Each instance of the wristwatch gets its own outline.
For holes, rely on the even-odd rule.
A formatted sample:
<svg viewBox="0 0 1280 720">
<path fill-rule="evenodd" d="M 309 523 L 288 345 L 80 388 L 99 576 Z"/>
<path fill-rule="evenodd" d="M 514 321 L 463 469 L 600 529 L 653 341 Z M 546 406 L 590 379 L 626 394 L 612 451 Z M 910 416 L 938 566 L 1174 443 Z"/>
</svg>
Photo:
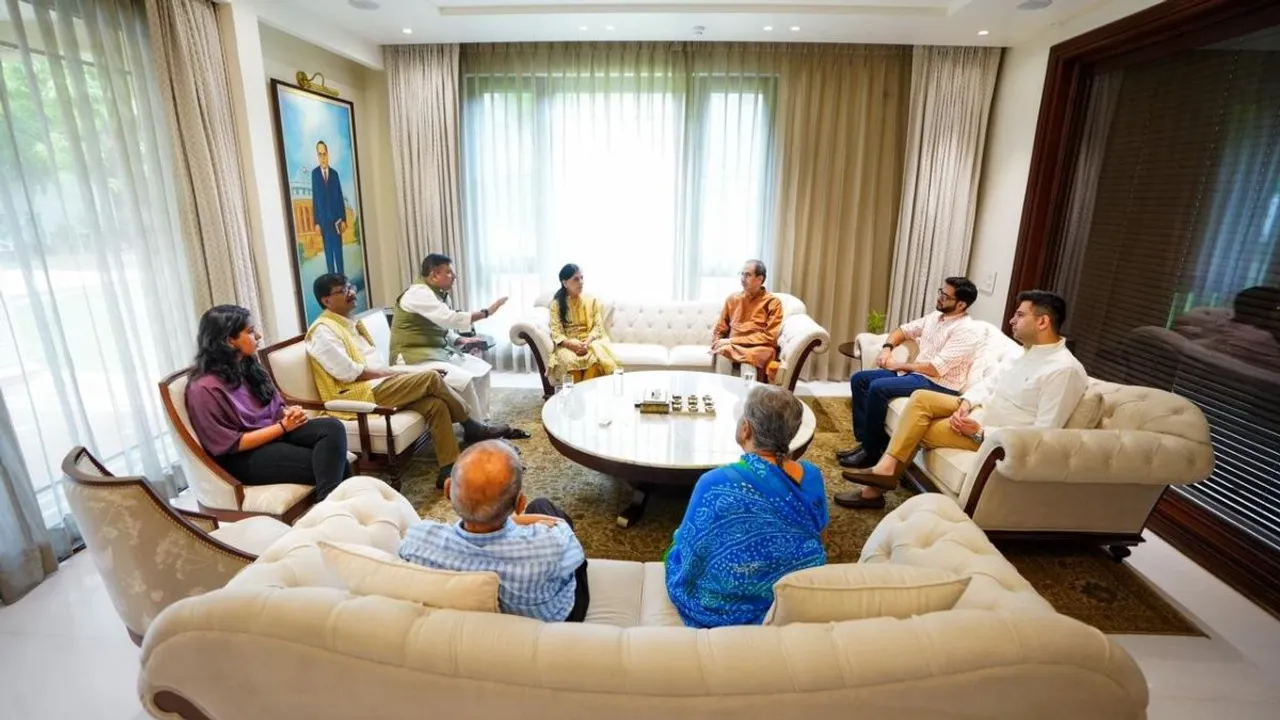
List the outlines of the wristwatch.
<svg viewBox="0 0 1280 720">
<path fill-rule="evenodd" d="M 887 342 L 882 345 L 883 350 L 884 349 L 888 349 L 892 350 L 896 348 L 896 346 L 890 343 Z"/>
<path fill-rule="evenodd" d="M 984 431 L 981 429 L 971 437 L 977 444 L 981 445 L 984 441 L 985 435 Z"/>
<path fill-rule="evenodd" d="M 490 314 L 490 312 L 488 308 L 483 308 L 481 311 L 484 317 L 484 318 L 488 318 Z"/>
</svg>

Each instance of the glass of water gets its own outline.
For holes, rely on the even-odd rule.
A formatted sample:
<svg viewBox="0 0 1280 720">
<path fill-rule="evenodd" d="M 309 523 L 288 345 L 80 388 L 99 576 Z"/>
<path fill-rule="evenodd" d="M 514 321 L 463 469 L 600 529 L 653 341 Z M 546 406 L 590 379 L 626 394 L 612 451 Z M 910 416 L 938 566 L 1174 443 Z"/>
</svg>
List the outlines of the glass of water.
<svg viewBox="0 0 1280 720">
<path fill-rule="evenodd" d="M 571 373 L 566 373 L 563 378 L 561 385 L 561 391 L 566 393 L 572 390 L 575 382 Z"/>
<path fill-rule="evenodd" d="M 622 396 L 624 393 L 624 369 L 620 367 L 613 371 L 613 394 L 616 396 Z"/>
<path fill-rule="evenodd" d="M 744 363 L 741 367 L 741 376 L 745 384 L 750 384 L 756 381 L 756 371 L 755 367 Z"/>
</svg>

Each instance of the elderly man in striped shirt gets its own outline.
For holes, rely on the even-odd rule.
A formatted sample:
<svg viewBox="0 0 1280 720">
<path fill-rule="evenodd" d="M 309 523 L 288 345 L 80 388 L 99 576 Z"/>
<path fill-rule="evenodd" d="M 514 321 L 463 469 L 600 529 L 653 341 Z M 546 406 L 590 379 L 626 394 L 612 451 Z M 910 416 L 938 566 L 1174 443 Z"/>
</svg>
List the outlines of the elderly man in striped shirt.
<svg viewBox="0 0 1280 720">
<path fill-rule="evenodd" d="M 977 287 L 966 277 L 949 277 L 937 292 L 936 311 L 899 327 L 891 333 L 876 360 L 877 369 L 860 371 L 851 376 L 854 433 L 861 446 L 837 452 L 837 460 L 844 468 L 863 469 L 876 465 L 887 448 L 890 438 L 884 428 L 889 404 L 894 398 L 911 396 L 917 390 L 929 390 L 957 395 L 963 390 L 973 361 L 978 353 L 984 337 L 980 326 L 969 317 L 968 310 L 977 298 Z M 913 362 L 900 362 L 892 358 L 893 349 L 907 340 L 915 340 L 920 350 Z M 857 481 L 850 473 L 844 472 L 845 479 Z"/>
<path fill-rule="evenodd" d="M 426 520 L 410 528 L 398 551 L 402 559 L 436 569 L 459 571 L 490 571 L 499 575 L 499 608 L 503 613 L 520 615 L 550 622 L 582 622 L 589 603 L 585 553 L 573 530 L 571 518 L 548 500 L 541 498 L 529 503 L 521 491 L 523 466 L 514 448 L 504 442 L 491 440 L 475 444 L 462 453 L 443 489 L 461 519 L 452 525 Z"/>
</svg>

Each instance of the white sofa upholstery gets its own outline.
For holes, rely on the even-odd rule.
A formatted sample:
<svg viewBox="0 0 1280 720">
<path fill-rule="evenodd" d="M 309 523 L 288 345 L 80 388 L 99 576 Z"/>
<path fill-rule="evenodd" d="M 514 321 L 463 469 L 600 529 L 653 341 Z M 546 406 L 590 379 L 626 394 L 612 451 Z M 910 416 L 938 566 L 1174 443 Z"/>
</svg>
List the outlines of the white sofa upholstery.
<svg viewBox="0 0 1280 720">
<path fill-rule="evenodd" d="M 723 302 L 666 302 L 654 303 L 605 301 L 605 322 L 615 353 L 626 370 L 664 370 L 727 371 L 727 363 L 714 363 L 708 351 Z M 784 317 L 779 339 L 779 361 L 781 366 L 774 381 L 777 385 L 794 389 L 809 353 L 825 353 L 830 340 L 829 333 L 810 317 L 803 302 L 790 294 L 774 293 L 782 302 Z M 553 347 L 549 327 L 550 295 L 539 298 L 521 320 L 511 326 L 510 341 L 519 346 L 529 345 L 543 376 L 544 389 L 549 395 L 552 390 L 544 374 Z"/>
<path fill-rule="evenodd" d="M 921 450 L 914 463 L 933 487 L 957 501 L 980 527 L 992 535 L 1059 536 L 1064 533 L 1088 533 L 1122 553 L 1121 545 L 1137 543 L 1149 515 L 1167 485 L 1191 484 L 1210 476 L 1214 460 L 1208 425 L 1199 407 L 1182 397 L 1152 388 L 1111 383 L 1090 378 L 1085 399 L 1100 400 L 1098 416 L 1085 419 L 1079 411 L 1064 429 L 1004 428 L 990 432 L 977 452 L 954 449 Z M 994 326 L 982 322 L 988 338 L 969 376 L 970 385 L 991 374 L 1008 355 L 1023 350 Z M 863 369 L 870 369 L 887 336 L 864 333 L 855 337 L 855 355 L 861 359 Z M 892 434 L 909 399 L 900 397 L 891 402 L 885 428 Z M 907 342 L 895 351 L 902 360 L 915 356 L 916 347 Z"/>
<path fill-rule="evenodd" d="M 380 596 L 353 596 L 328 574 L 316 544 L 320 540 L 367 544 L 392 553 L 417 515 L 405 499 L 374 478 L 351 478 L 224 588 L 168 607 L 152 624 L 144 641 L 139 691 L 147 710 L 215 720 L 456 717 L 589 718 L 754 718 L 807 717 L 945 718 L 1134 719 L 1145 718 L 1147 686 L 1133 659 L 1101 632 L 1052 611 L 950 499 L 935 494 L 913 498 L 889 515 L 867 540 L 862 561 L 938 567 L 973 579 L 955 609 L 902 620 L 888 617 L 834 623 L 700 630 L 682 627 L 665 591 L 662 564 L 592 560 L 589 567 L 592 604 L 585 624 L 551 624 L 516 616 L 437 609 Z"/>
</svg>

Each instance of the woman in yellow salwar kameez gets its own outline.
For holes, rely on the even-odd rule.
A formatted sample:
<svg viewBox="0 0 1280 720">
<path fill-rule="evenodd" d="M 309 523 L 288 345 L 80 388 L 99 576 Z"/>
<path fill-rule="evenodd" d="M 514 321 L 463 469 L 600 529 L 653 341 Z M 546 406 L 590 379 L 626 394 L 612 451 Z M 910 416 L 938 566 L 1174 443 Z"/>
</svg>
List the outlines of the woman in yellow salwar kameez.
<svg viewBox="0 0 1280 720">
<path fill-rule="evenodd" d="M 561 285 L 550 304 L 550 330 L 554 346 L 547 371 L 548 380 L 554 385 L 559 385 L 567 373 L 577 382 L 611 374 L 618 368 L 618 361 L 612 350 L 603 318 L 603 305 L 599 300 L 583 294 L 583 276 L 577 264 L 566 264 L 558 275 Z"/>
</svg>

